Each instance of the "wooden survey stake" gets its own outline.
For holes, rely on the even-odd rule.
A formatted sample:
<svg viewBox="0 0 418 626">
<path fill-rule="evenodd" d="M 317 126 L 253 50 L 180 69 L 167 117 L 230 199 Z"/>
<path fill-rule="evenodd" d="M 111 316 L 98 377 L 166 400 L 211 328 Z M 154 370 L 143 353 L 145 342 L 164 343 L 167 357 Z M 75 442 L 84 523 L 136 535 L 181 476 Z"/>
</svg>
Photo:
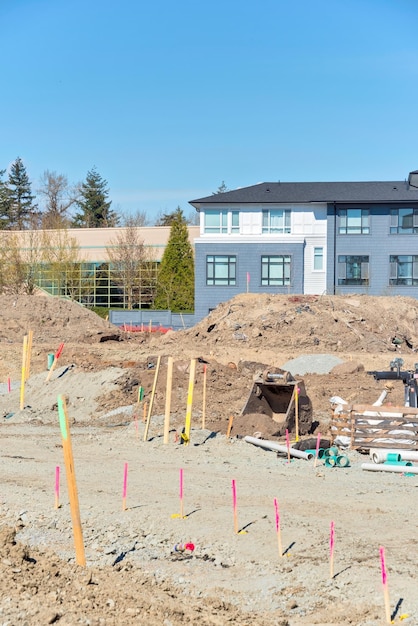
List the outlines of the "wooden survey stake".
<svg viewBox="0 0 418 626">
<path fill-rule="evenodd" d="M 33 332 L 34 331 L 30 330 L 28 331 L 27 348 L 26 360 L 25 373 L 25 377 L 26 381 L 29 379 L 30 373 L 31 358 L 33 339 Z"/>
<path fill-rule="evenodd" d="M 60 427 L 62 438 L 63 449 L 71 513 L 77 564 L 84 566 L 86 565 L 83 537 L 81 525 L 78 496 L 74 466 L 70 432 L 69 428 L 67 411 L 64 396 L 60 395 L 58 398 L 58 410 Z"/>
<path fill-rule="evenodd" d="M 206 406 L 206 398 L 207 376 L 207 366 L 208 365 L 204 364 L 203 369 L 203 389 L 202 410 L 202 430 L 205 429 Z"/>
<path fill-rule="evenodd" d="M 62 342 L 59 346 L 57 352 L 55 353 L 53 362 L 49 371 L 47 375 L 45 383 L 46 382 L 50 380 L 52 373 L 56 366 L 59 358 L 60 357 L 64 347 L 64 343 Z"/>
<path fill-rule="evenodd" d="M 190 365 L 190 369 L 189 382 L 187 404 L 186 416 L 184 433 L 182 435 L 184 441 L 187 446 L 190 439 L 191 421 L 193 397 L 195 374 L 196 366 L 196 359 L 192 359 Z"/>
<path fill-rule="evenodd" d="M 153 404 L 156 388 L 161 359 L 161 356 L 158 356 L 153 385 L 149 406 L 147 420 L 145 428 L 143 441 L 146 441 L 148 437 L 148 434 Z"/>
<path fill-rule="evenodd" d="M 26 372 L 27 352 L 28 338 L 25 334 L 23 341 L 23 346 L 22 367 L 21 376 L 20 399 L 20 410 L 24 410 L 24 400 L 25 390 Z"/>
<path fill-rule="evenodd" d="M 167 370 L 166 395 L 165 411 L 164 430 L 164 436 L 163 443 L 168 445 L 169 441 L 170 413 L 171 407 L 172 380 L 173 374 L 173 357 L 168 357 Z"/>
</svg>

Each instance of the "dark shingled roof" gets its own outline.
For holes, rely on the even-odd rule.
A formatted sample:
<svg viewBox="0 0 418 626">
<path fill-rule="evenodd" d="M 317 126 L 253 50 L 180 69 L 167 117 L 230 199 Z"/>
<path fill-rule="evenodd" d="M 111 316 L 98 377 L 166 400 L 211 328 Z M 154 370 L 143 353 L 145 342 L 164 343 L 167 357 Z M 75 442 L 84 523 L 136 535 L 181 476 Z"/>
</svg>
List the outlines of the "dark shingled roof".
<svg viewBox="0 0 418 626">
<path fill-rule="evenodd" d="M 330 203 L 334 202 L 345 203 L 418 202 L 418 188 L 410 186 L 407 181 L 384 181 L 380 182 L 321 182 L 279 183 L 260 183 L 255 185 L 221 193 L 190 201 L 195 208 L 199 209 L 201 204 L 240 203 L 299 203 L 322 202 Z"/>
</svg>

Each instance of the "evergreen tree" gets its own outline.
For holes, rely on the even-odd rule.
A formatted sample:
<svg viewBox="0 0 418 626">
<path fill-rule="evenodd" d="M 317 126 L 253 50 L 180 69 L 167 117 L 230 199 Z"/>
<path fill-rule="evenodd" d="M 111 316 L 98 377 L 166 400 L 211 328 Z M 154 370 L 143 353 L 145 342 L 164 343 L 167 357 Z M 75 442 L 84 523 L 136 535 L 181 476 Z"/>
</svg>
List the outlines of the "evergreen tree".
<svg viewBox="0 0 418 626">
<path fill-rule="evenodd" d="M 224 181 L 223 180 L 221 184 L 215 192 L 212 192 L 212 195 L 215 195 L 229 191 Z"/>
<path fill-rule="evenodd" d="M 31 184 L 25 166 L 19 157 L 12 163 L 9 174 L 7 186 L 8 190 L 8 201 L 7 214 L 8 222 L 7 229 L 14 229 L 23 230 L 34 217 L 37 206 L 33 202 L 35 197 L 31 193 Z"/>
<path fill-rule="evenodd" d="M 10 204 L 9 191 L 6 184 L 3 180 L 4 175 L 6 170 L 0 170 L 0 230 L 7 229 L 9 222 L 9 210 Z"/>
<path fill-rule="evenodd" d="M 110 209 L 111 203 L 108 199 L 109 191 L 107 187 L 107 181 L 102 178 L 95 168 L 94 168 L 87 173 L 86 180 L 81 184 L 80 191 L 80 198 L 76 201 L 80 211 L 74 217 L 73 225 L 76 227 L 99 228 L 104 227 L 112 227 L 116 226 L 119 220 L 117 215 L 114 211 Z"/>
<path fill-rule="evenodd" d="M 154 302 L 154 308 L 169 309 L 173 311 L 190 311 L 194 309 L 194 260 L 193 249 L 189 239 L 187 224 L 182 211 L 179 206 L 173 214 L 169 239 L 162 258 L 158 273 L 156 295 Z"/>
</svg>

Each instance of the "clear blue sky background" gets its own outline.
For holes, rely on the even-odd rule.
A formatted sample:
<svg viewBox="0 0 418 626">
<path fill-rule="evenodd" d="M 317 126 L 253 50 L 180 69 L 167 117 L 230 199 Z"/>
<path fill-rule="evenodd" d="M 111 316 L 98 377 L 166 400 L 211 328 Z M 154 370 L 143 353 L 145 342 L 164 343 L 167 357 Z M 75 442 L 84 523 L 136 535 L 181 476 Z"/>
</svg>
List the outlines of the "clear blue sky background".
<svg viewBox="0 0 418 626">
<path fill-rule="evenodd" d="M 259 0 L 245 3 L 241 0 L 161 0 L 157 2 L 132 0 L 0 0 L 1 37 L 0 169 L 7 168 L 18 155 L 23 159 L 36 192 L 41 174 L 47 169 L 66 175 L 71 182 L 82 181 L 93 165 L 108 183 L 114 208 L 125 212 L 146 211 L 152 220 L 158 212 L 170 212 L 180 205 L 187 215 L 193 210 L 187 201 L 213 193 L 224 180 L 229 189 L 265 181 L 404 180 L 410 170 L 418 169 L 418 0 Z"/>
</svg>

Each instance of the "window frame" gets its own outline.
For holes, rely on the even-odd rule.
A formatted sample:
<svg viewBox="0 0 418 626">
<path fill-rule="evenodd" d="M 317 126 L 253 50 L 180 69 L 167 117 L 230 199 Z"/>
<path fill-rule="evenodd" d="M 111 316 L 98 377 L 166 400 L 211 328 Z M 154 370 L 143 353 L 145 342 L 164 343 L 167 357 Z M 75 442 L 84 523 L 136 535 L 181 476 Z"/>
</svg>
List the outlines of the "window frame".
<svg viewBox="0 0 418 626">
<path fill-rule="evenodd" d="M 211 254 L 206 256 L 206 286 L 237 286 L 237 255 L 231 255 Z M 221 270 L 226 267 L 226 275 L 223 276 Z"/>
<path fill-rule="evenodd" d="M 400 207 L 396 208 L 390 208 L 390 221 L 389 234 L 418 234 L 418 208 L 412 207 Z M 399 223 L 409 217 L 406 211 L 410 211 L 409 215 L 411 216 L 411 226 L 405 228 Z M 403 217 L 400 213 L 404 213 Z"/>
<path fill-rule="evenodd" d="M 389 255 L 389 262 L 390 267 L 389 278 L 389 285 L 408 286 L 418 286 L 418 255 Z M 399 261 L 400 259 L 405 259 L 400 265 Z M 407 272 L 403 273 L 408 266 Z M 400 273 L 400 268 L 402 268 L 402 272 Z"/>
<path fill-rule="evenodd" d="M 358 208 L 353 207 L 351 208 L 340 208 L 338 211 L 338 218 L 337 231 L 339 235 L 370 235 L 371 231 L 370 222 L 370 209 Z"/>
<path fill-rule="evenodd" d="M 290 254 L 285 255 L 261 255 L 261 286 L 280 287 L 286 287 L 291 285 L 291 272 L 292 258 Z M 279 270 L 280 275 L 273 276 L 272 270 Z"/>
<path fill-rule="evenodd" d="M 228 234 L 228 211 L 224 209 L 206 209 L 204 212 L 204 234 Z M 218 217 L 217 223 L 215 219 L 212 225 L 207 225 L 207 218 L 215 218 Z"/>
<path fill-rule="evenodd" d="M 291 210 L 287 208 L 269 208 L 267 209 L 262 209 L 262 234 L 291 234 Z M 277 220 L 278 224 L 274 225 L 272 221 Z"/>
<path fill-rule="evenodd" d="M 314 246 L 313 251 L 313 266 L 312 271 L 315 272 L 323 272 L 324 270 L 325 264 L 325 260 L 324 247 L 322 246 Z M 315 267 L 317 258 L 318 259 L 320 259 L 321 263 L 321 267 Z M 315 252 L 317 251 L 322 251 L 319 255 Z"/>
<path fill-rule="evenodd" d="M 370 286 L 370 255 L 338 255 L 337 260 L 337 282 L 338 286 L 350 286 L 354 285 L 361 286 Z M 354 274 L 358 273 L 359 270 L 359 275 L 355 276 Z M 357 267 L 354 267 L 354 263 L 356 263 Z"/>
</svg>

